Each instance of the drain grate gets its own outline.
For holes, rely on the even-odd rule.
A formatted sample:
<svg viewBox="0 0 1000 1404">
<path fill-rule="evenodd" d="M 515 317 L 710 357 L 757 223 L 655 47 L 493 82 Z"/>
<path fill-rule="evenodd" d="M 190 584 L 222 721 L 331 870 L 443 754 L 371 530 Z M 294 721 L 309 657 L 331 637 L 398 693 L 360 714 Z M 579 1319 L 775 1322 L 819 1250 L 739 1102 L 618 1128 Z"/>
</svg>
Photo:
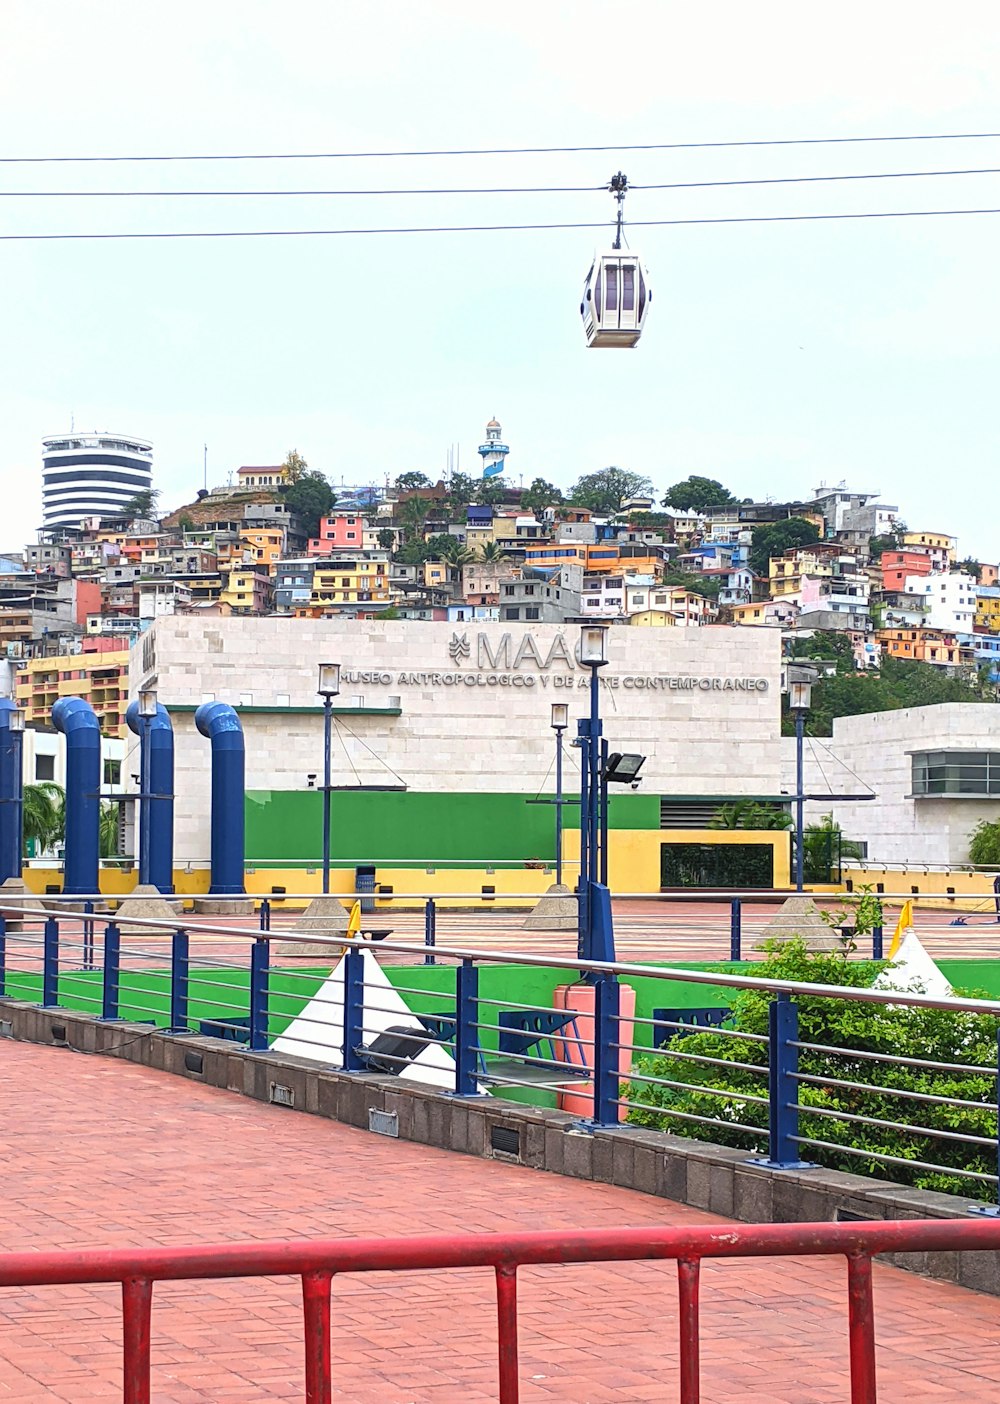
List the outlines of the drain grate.
<svg viewBox="0 0 1000 1404">
<path fill-rule="evenodd" d="M 0 1037 L 5 1038 L 13 1038 L 13 1032 L 12 1021 L 4 1020 L 0 1020 Z"/>
<path fill-rule="evenodd" d="M 294 1107 L 294 1093 L 292 1088 L 276 1082 L 269 1082 L 269 1102 L 275 1105 L 289 1107 Z"/>
<path fill-rule="evenodd" d="M 498 1153 L 520 1157 L 520 1132 L 516 1128 L 499 1125 L 493 1125 L 490 1130 L 490 1142 L 492 1150 Z"/>
<path fill-rule="evenodd" d="M 398 1138 L 399 1133 L 398 1122 L 398 1114 L 394 1112 L 389 1112 L 374 1108 L 369 1108 L 368 1112 L 369 1126 L 369 1131 L 380 1135 Z"/>
</svg>

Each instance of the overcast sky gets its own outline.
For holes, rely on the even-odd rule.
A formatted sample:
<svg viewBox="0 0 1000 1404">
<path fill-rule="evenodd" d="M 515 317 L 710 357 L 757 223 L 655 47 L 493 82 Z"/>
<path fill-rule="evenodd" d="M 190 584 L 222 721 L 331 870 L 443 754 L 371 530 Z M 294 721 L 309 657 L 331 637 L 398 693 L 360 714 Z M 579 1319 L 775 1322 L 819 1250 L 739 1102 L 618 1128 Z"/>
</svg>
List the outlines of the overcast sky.
<svg viewBox="0 0 1000 1404">
<path fill-rule="evenodd" d="M 473 469 L 486 420 L 496 414 L 511 447 L 508 476 L 570 482 L 611 462 L 651 476 L 658 490 L 693 471 L 720 478 L 741 496 L 788 498 L 840 480 L 899 504 L 909 525 L 957 532 L 962 550 L 997 561 L 1000 216 L 636 228 L 630 240 L 647 262 L 655 295 L 641 346 L 632 352 L 586 350 L 577 309 L 597 230 L 227 240 L 10 242 L 0 244 L 0 464 L 4 511 L 0 550 L 22 547 L 40 522 L 40 437 L 77 425 L 151 437 L 164 508 L 189 500 L 202 481 L 202 444 L 207 443 L 210 487 L 244 464 L 277 463 L 292 446 L 337 482 L 379 482 L 413 468 L 438 477 L 456 440 L 463 469 Z M 673 3 L 512 0 L 491 7 L 448 0 L 283 1 L 4 0 L 0 12 L 0 155 L 23 156 L 269 152 L 683 142 L 1000 130 L 1000 8 L 984 3 Z M 536 185 L 598 186 L 621 166 L 634 184 L 1000 166 L 1000 139 L 829 146 L 415 159 L 0 165 L 0 190 L 267 190 Z M 0 232 L 235 230 L 610 220 L 611 196 L 594 194 L 138 199 L 0 197 Z M 625 208 L 632 220 L 1000 206 L 1000 176 L 988 174 L 757 188 L 634 191 Z"/>
</svg>

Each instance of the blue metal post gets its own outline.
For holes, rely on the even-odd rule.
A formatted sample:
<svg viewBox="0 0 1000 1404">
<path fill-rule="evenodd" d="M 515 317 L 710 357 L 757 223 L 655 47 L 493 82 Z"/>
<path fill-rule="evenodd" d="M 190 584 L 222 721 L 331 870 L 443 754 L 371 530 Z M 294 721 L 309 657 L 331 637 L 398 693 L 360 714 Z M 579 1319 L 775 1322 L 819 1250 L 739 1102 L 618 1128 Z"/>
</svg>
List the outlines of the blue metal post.
<svg viewBox="0 0 1000 1404">
<path fill-rule="evenodd" d="M 0 997 L 6 996 L 6 918 L 4 914 L 0 912 Z"/>
<path fill-rule="evenodd" d="M 742 916 L 742 906 L 741 899 L 734 897 L 731 901 L 730 924 L 730 959 L 737 962 L 742 960 L 741 944 L 742 930 L 741 920 Z"/>
<path fill-rule="evenodd" d="M 364 959 L 362 950 L 357 945 L 350 945 L 347 950 L 344 966 L 344 999 L 342 1065 L 345 1072 L 360 1072 L 365 1066 L 359 1050 L 364 1045 Z"/>
<path fill-rule="evenodd" d="M 599 821 L 599 875 L 597 880 L 605 886 L 608 881 L 608 785 L 605 778 L 609 754 L 609 742 L 602 737 L 600 744 Z"/>
<path fill-rule="evenodd" d="M 43 974 L 42 1007 L 58 1007 L 59 943 L 59 931 L 57 919 L 49 916 L 44 923 L 43 950 Z"/>
<path fill-rule="evenodd" d="M 64 697 L 57 700 L 51 711 L 52 725 L 66 736 L 64 878 L 63 889 L 64 895 L 91 896 L 99 891 L 99 831 L 101 772 L 101 739 L 99 723 L 90 703 L 79 697 Z"/>
<path fill-rule="evenodd" d="M 20 878 L 22 870 L 22 812 L 23 800 L 22 774 L 23 732 L 10 728 L 10 718 L 17 710 L 16 705 L 10 698 L 0 698 L 0 885 L 8 878 Z"/>
<path fill-rule="evenodd" d="M 254 941 L 251 951 L 250 992 L 250 1051 L 263 1051 L 267 1049 L 268 1043 L 269 941 L 259 938 Z"/>
<path fill-rule="evenodd" d="M 102 1000 L 102 1010 L 101 1019 L 106 1020 L 116 1020 L 119 1016 L 120 939 L 120 930 L 116 924 L 108 923 L 105 928 Z"/>
<path fill-rule="evenodd" d="M 619 1121 L 619 1033 L 620 987 L 616 978 L 602 975 L 595 982 L 594 1049 L 594 1097 L 593 1122 L 601 1126 L 618 1125 Z"/>
<path fill-rule="evenodd" d="M 456 970 L 455 1094 L 459 1096 L 473 1096 L 478 1095 L 477 1066 L 478 1037 L 477 1032 L 478 998 L 478 969 L 471 959 L 465 959 Z"/>
<path fill-rule="evenodd" d="M 324 693 L 324 761 L 322 863 L 322 892 L 328 895 L 330 888 L 331 817 L 330 812 L 332 773 L 331 741 L 332 723 L 332 696 Z"/>
<path fill-rule="evenodd" d="M 210 738 L 212 775 L 211 806 L 211 877 L 210 896 L 241 896 L 245 894 L 244 875 L 245 823 L 245 742 L 239 717 L 231 705 L 217 701 L 200 704 L 195 714 L 195 724 L 200 733 Z"/>
<path fill-rule="evenodd" d="M 589 762 L 590 722 L 582 717 L 578 722 L 578 740 L 581 751 L 580 764 L 580 860 L 578 882 L 578 957 L 585 960 L 588 946 L 589 916 L 589 890 L 591 871 L 591 857 L 589 849 L 589 790 L 590 768 Z"/>
<path fill-rule="evenodd" d="M 271 928 L 271 908 L 269 899 L 265 898 L 261 900 L 259 916 L 259 924 L 261 932 L 269 932 Z"/>
<path fill-rule="evenodd" d="M 188 1025 L 189 957 L 189 942 L 188 933 L 182 929 L 177 929 L 172 935 L 170 1010 L 170 1031 L 187 1031 Z"/>
<path fill-rule="evenodd" d="M 140 736 L 140 788 L 139 825 L 139 869 L 138 880 L 140 885 L 148 885 L 150 881 L 150 857 L 151 845 L 150 822 L 151 803 L 150 794 L 151 785 L 150 770 L 150 717 L 140 716 L 141 731 Z"/>
<path fill-rule="evenodd" d="M 562 884 L 562 847 L 563 819 L 562 815 L 563 799 L 563 727 L 555 727 L 556 741 L 555 772 L 556 794 L 555 843 L 555 877 L 557 886 Z"/>
<path fill-rule="evenodd" d="M 590 691 L 590 727 L 588 794 L 588 812 L 587 816 L 588 830 L 589 878 L 591 882 L 599 881 L 600 848 L 599 844 L 601 780 L 600 776 L 601 728 L 599 713 L 599 669 L 594 664 L 591 668 Z"/>
<path fill-rule="evenodd" d="M 798 1037 L 798 1020 L 797 1005 L 783 991 L 769 1005 L 769 1152 L 766 1164 L 775 1169 L 795 1168 L 803 1165 L 798 1148 L 798 1082 L 796 1076 L 798 1069 L 798 1050 L 794 1045 Z"/>
<path fill-rule="evenodd" d="M 436 943 L 436 905 L 433 898 L 429 898 L 425 905 L 425 948 L 424 965 L 434 965 L 437 961 L 432 949 Z"/>
<path fill-rule="evenodd" d="M 805 708 L 795 708 L 796 761 L 796 781 L 795 874 L 796 892 L 801 893 L 804 889 L 804 759 L 803 751 L 804 741 Z"/>
<path fill-rule="evenodd" d="M 883 959 L 883 929 L 882 925 L 878 925 L 873 928 L 872 935 L 872 959 L 879 960 Z"/>
</svg>

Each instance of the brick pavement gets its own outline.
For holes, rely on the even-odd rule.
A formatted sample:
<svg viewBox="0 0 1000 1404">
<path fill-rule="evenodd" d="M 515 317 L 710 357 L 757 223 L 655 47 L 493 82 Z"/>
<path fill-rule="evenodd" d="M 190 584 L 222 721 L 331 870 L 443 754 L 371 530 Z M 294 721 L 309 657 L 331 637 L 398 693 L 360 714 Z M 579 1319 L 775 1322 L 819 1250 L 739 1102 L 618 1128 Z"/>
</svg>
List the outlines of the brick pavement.
<svg viewBox="0 0 1000 1404">
<path fill-rule="evenodd" d="M 5 1041 L 0 1047 L 4 1192 L 0 1204 L 0 1249 L 184 1244 L 238 1239 L 719 1222 L 712 1216 L 652 1197 L 382 1138 L 113 1060 Z M 676 1290 L 672 1264 L 615 1264 L 527 1269 L 519 1275 L 523 1404 L 661 1401 L 676 1398 Z M 334 1282 L 333 1348 L 337 1399 L 349 1404 L 478 1404 L 496 1400 L 493 1274 L 469 1271 L 345 1277 Z M 845 1272 L 840 1262 L 790 1259 L 706 1264 L 703 1285 L 703 1371 L 705 1404 L 839 1404 L 847 1398 Z M 159 1284 L 153 1297 L 154 1404 L 253 1404 L 302 1397 L 299 1292 L 291 1280 Z M 881 1404 L 949 1404 L 992 1397 L 999 1384 L 1000 1301 L 876 1266 Z M 0 1291 L 0 1401 L 111 1401 L 120 1397 L 120 1311 L 117 1287 Z"/>
</svg>

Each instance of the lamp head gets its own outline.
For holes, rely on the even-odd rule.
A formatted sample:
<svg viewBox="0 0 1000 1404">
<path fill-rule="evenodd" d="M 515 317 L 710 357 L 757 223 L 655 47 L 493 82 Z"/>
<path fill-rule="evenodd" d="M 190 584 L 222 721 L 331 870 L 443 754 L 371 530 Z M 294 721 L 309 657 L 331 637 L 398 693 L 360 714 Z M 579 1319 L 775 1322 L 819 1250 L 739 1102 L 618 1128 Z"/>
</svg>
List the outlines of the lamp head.
<svg viewBox="0 0 1000 1404">
<path fill-rule="evenodd" d="M 559 730 L 565 729 L 568 725 L 569 715 L 569 707 L 567 703 L 551 703 L 551 716 L 550 725 L 552 729 Z"/>
<path fill-rule="evenodd" d="M 607 626 L 586 624 L 581 627 L 579 656 L 582 664 L 592 667 L 604 666 L 607 662 Z"/>
<path fill-rule="evenodd" d="M 324 697 L 331 697 L 339 695 L 340 691 L 341 664 L 337 663 L 320 663 L 318 667 L 318 694 Z"/>
<path fill-rule="evenodd" d="M 138 709 L 140 717 L 151 718 L 157 716 L 157 689 L 148 688 L 139 690 L 138 697 Z"/>
</svg>

